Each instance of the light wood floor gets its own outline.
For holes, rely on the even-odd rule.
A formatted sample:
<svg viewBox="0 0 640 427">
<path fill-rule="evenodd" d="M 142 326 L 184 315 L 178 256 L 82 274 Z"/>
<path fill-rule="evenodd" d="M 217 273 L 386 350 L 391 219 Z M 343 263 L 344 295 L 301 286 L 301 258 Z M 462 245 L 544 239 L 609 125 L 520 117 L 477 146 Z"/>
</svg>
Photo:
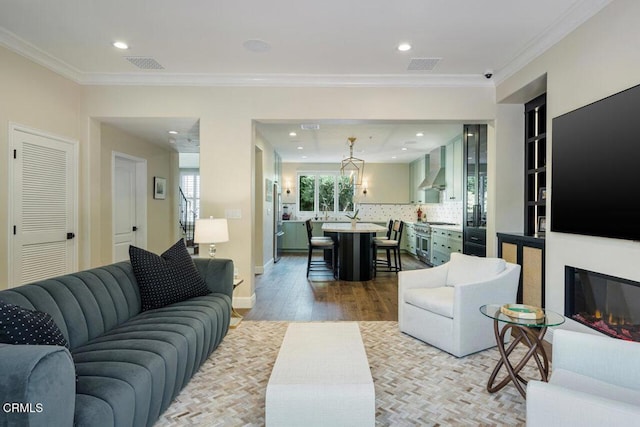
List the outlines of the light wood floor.
<svg viewBox="0 0 640 427">
<path fill-rule="evenodd" d="M 398 304 L 397 293 L 397 277 L 395 273 L 379 272 L 374 280 L 363 282 L 351 282 L 336 280 L 329 275 L 314 273 L 307 279 L 306 274 L 307 253 L 284 254 L 279 262 L 269 267 L 264 274 L 256 276 L 256 304 L 251 310 L 238 310 L 246 320 L 320 321 L 325 320 L 372 321 L 396 321 Z M 404 270 L 427 268 L 427 266 L 408 255 L 403 255 L 402 264 Z"/>
</svg>

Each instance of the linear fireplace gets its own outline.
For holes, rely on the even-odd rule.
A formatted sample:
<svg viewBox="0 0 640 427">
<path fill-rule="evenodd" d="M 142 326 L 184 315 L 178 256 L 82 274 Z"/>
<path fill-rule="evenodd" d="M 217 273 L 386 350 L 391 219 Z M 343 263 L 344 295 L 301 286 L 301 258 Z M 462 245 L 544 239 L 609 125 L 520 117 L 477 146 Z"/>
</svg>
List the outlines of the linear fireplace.
<svg viewBox="0 0 640 427">
<path fill-rule="evenodd" d="M 565 316 L 607 335 L 621 339 L 632 341 L 640 341 L 640 282 L 610 276 L 574 267 L 565 266 Z"/>
</svg>

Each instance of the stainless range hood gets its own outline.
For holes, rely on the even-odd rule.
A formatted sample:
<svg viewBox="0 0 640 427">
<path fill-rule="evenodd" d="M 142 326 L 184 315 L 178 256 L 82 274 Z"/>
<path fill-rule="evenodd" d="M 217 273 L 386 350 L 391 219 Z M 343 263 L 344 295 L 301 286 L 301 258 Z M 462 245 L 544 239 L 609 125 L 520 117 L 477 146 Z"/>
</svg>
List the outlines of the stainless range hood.
<svg viewBox="0 0 640 427">
<path fill-rule="evenodd" d="M 430 152 L 429 157 L 429 169 L 426 177 L 419 186 L 419 190 L 429 190 L 434 189 L 440 191 L 446 188 L 445 170 L 446 154 L 446 147 L 443 146 Z"/>
</svg>

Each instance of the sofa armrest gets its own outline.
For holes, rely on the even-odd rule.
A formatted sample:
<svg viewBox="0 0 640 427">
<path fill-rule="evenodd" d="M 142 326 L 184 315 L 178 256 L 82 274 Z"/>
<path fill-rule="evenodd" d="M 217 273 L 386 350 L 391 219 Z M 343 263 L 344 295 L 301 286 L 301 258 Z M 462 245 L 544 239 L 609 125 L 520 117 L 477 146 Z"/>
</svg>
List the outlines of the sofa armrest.
<svg viewBox="0 0 640 427">
<path fill-rule="evenodd" d="M 528 427 L 542 427 L 578 425 L 615 425 L 619 426 L 628 425 L 634 425 L 640 418 L 640 407 L 625 403 L 565 388 L 554 384 L 537 381 L 530 381 L 527 386 L 526 417 Z"/>
<path fill-rule="evenodd" d="M 401 296 L 404 291 L 409 289 L 420 288 L 432 288 L 444 286 L 446 282 L 448 268 L 448 264 L 443 264 L 433 268 L 425 269 L 401 271 L 398 274 L 398 289 Z"/>
<path fill-rule="evenodd" d="M 227 259 L 209 258 L 194 258 L 194 262 L 198 270 L 204 279 L 207 286 L 212 292 L 225 294 L 232 298 L 233 290 L 234 264 L 232 260 Z"/>
<path fill-rule="evenodd" d="M 553 368 L 563 369 L 591 377 L 609 383 L 635 390 L 640 390 L 640 369 L 638 369 L 638 360 L 640 360 L 640 344 L 599 335 L 556 329 L 553 335 Z"/>
<path fill-rule="evenodd" d="M 69 351 L 65 347 L 37 345 L 14 345 L 0 344 L 0 406 L 0 425 L 41 426 L 73 426 L 75 403 L 75 367 Z"/>
</svg>

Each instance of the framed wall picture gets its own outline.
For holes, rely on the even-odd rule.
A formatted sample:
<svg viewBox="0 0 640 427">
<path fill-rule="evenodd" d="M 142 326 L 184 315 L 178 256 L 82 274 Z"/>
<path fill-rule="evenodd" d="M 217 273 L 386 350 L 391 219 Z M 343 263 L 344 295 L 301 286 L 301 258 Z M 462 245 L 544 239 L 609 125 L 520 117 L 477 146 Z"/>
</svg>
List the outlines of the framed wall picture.
<svg viewBox="0 0 640 427">
<path fill-rule="evenodd" d="M 541 187 L 539 188 L 538 201 L 546 201 L 547 196 L 547 192 L 546 187 Z"/>
<path fill-rule="evenodd" d="M 165 178 L 158 177 L 154 177 L 154 199 L 158 199 L 162 200 L 166 199 L 167 186 Z"/>
<path fill-rule="evenodd" d="M 537 230 L 538 228 L 538 233 L 542 233 L 546 232 L 546 216 L 540 216 L 538 219 L 538 225 Z"/>
</svg>

